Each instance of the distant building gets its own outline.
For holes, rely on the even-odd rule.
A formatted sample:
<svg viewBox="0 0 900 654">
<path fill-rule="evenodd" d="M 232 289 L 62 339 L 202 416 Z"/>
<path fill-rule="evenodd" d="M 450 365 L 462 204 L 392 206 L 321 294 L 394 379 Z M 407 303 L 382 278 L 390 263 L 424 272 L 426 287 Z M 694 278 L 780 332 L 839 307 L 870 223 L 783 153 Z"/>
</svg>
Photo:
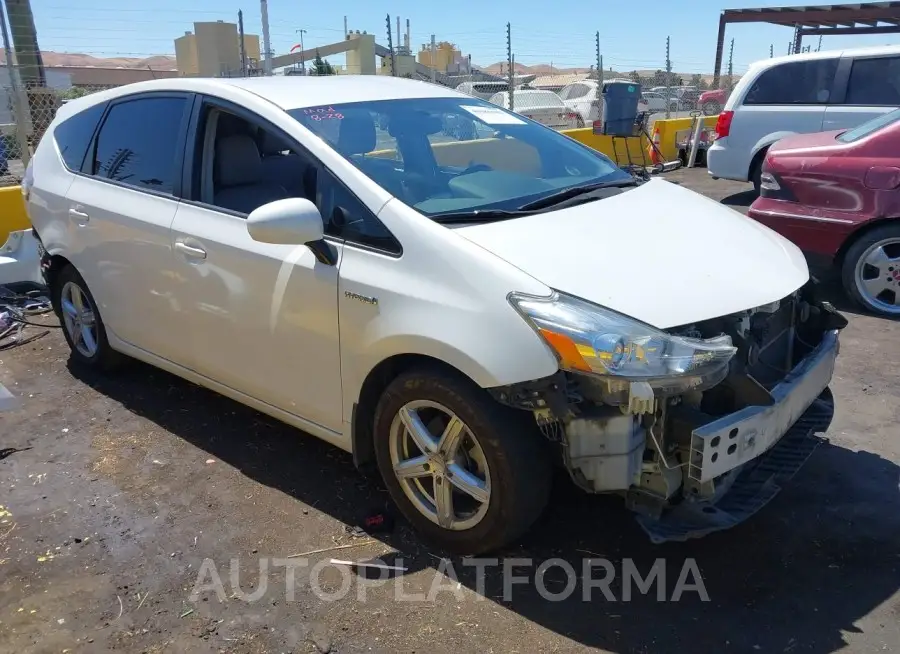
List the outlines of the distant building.
<svg viewBox="0 0 900 654">
<path fill-rule="evenodd" d="M 417 56 L 418 63 L 443 73 L 456 74 L 470 74 L 468 57 L 464 56 L 453 43 L 442 41 L 435 44 L 435 50 L 433 58 L 430 44 L 423 44 Z"/>
<path fill-rule="evenodd" d="M 241 72 L 241 58 L 240 39 L 237 24 L 220 21 L 213 22 L 194 22 L 194 32 L 185 32 L 184 36 L 175 39 L 176 63 L 179 76 L 205 77 L 238 76 Z M 258 68 L 261 60 L 259 39 L 257 35 L 245 34 L 244 39 L 245 54 L 250 68 Z"/>
</svg>

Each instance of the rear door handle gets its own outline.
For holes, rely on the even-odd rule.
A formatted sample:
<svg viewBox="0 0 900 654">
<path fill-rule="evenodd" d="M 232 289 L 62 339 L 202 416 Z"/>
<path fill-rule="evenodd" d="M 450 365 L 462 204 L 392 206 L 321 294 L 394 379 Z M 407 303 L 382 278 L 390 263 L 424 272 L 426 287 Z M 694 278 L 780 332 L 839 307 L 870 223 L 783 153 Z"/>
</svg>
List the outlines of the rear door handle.
<svg viewBox="0 0 900 654">
<path fill-rule="evenodd" d="M 201 248 L 189 245 L 182 241 L 176 241 L 174 244 L 175 249 L 179 251 L 187 257 L 199 259 L 206 259 L 207 255 L 207 252 Z"/>
<path fill-rule="evenodd" d="M 89 222 L 90 216 L 86 213 L 76 209 L 70 208 L 68 212 L 69 216 L 77 223 L 82 224 Z"/>
</svg>

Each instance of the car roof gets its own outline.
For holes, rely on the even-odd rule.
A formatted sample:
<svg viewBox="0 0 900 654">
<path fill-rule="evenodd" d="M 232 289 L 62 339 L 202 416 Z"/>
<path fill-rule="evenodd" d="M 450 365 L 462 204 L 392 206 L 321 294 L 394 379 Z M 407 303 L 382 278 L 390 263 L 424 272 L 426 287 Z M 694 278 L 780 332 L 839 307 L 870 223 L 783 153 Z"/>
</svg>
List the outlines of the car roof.
<svg viewBox="0 0 900 654">
<path fill-rule="evenodd" d="M 900 45 L 875 46 L 824 51 L 792 54 L 761 60 L 751 64 L 751 69 L 757 72 L 788 62 L 811 61 L 821 59 L 831 59 L 841 57 L 879 56 L 883 55 L 900 54 Z"/>
<path fill-rule="evenodd" d="M 174 78 L 153 80 L 131 84 L 89 95 L 65 104 L 68 113 L 74 113 L 92 104 L 133 94 L 154 91 L 180 91 L 215 94 L 218 89 L 235 88 L 269 101 L 285 110 L 330 104 L 410 98 L 472 97 L 444 86 L 416 80 L 377 75 L 335 75 L 331 76 L 280 76 L 245 78 Z"/>
</svg>

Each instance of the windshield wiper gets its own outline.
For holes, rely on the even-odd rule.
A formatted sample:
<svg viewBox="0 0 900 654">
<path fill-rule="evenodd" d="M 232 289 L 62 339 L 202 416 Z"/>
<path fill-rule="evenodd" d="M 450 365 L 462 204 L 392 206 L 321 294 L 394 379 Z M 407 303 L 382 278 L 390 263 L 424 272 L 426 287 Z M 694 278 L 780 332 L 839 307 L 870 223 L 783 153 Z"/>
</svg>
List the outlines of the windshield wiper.
<svg viewBox="0 0 900 654">
<path fill-rule="evenodd" d="M 449 212 L 432 215 L 431 219 L 441 224 L 478 223 L 494 222 L 516 218 L 534 214 L 537 211 L 523 210 L 509 210 L 488 209 L 484 210 L 472 210 L 457 212 Z"/>
<path fill-rule="evenodd" d="M 587 195 L 604 189 L 621 188 L 636 186 L 640 183 L 637 179 L 629 178 L 630 179 L 601 182 L 571 187 L 522 205 L 518 210 L 525 211 L 532 211 L 554 207 L 572 199 L 584 197 L 584 201 L 605 197 L 605 194 L 597 194 L 595 198 Z"/>
</svg>

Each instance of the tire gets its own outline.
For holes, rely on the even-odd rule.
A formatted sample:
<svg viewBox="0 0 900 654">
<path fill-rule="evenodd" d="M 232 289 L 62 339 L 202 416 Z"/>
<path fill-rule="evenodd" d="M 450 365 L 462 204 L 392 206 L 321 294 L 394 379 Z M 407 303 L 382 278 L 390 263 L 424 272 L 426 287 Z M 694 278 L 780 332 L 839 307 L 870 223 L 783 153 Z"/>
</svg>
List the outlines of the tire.
<svg viewBox="0 0 900 654">
<path fill-rule="evenodd" d="M 722 108 L 719 102 L 715 101 L 709 101 L 704 103 L 702 108 L 703 114 L 707 116 L 718 115 L 721 111 Z"/>
<path fill-rule="evenodd" d="M 671 113 L 677 113 L 678 111 L 678 103 L 671 103 L 669 109 Z"/>
<path fill-rule="evenodd" d="M 757 154 L 751 166 L 751 169 L 749 177 L 756 195 L 759 196 L 761 191 L 761 173 L 767 150 L 767 149 Z"/>
<path fill-rule="evenodd" d="M 869 253 L 879 247 L 885 248 L 889 256 L 900 257 L 900 223 L 891 223 L 875 229 L 864 234 L 851 244 L 844 257 L 841 269 L 841 280 L 846 293 L 859 305 L 869 311 L 883 316 L 900 317 L 900 302 L 895 299 L 894 304 L 880 299 L 869 290 L 861 287 L 864 279 L 881 280 L 883 290 L 894 292 L 895 298 L 900 297 L 900 259 L 896 262 L 886 261 L 878 266 L 867 264 L 862 268 L 863 261 L 869 258 Z"/>
<path fill-rule="evenodd" d="M 579 114 L 576 118 L 576 128 L 584 128 L 585 126 L 585 121 Z"/>
<path fill-rule="evenodd" d="M 495 550 L 514 541 L 526 532 L 542 513 L 549 496 L 552 468 L 546 445 L 530 414 L 501 406 L 484 391 L 462 376 L 433 367 L 423 367 L 400 375 L 386 388 L 376 408 L 374 422 L 375 451 L 378 468 L 392 498 L 401 512 L 426 541 L 455 554 L 472 555 Z M 480 459 L 485 473 L 473 472 L 489 488 L 487 501 L 480 503 L 456 488 L 457 481 L 439 486 L 444 464 L 438 462 L 416 480 L 401 480 L 395 472 L 400 440 L 409 443 L 415 451 L 404 452 L 403 459 L 420 456 L 421 449 L 411 444 L 410 431 L 403 425 L 399 414 L 413 404 L 432 404 L 417 408 L 421 423 L 427 423 L 434 440 L 443 428 L 437 417 L 440 411 L 433 404 L 450 411 L 461 420 L 467 430 L 466 443 L 474 442 L 480 450 L 460 448 L 469 464 Z M 430 489 L 434 498 L 439 487 L 453 488 L 450 514 L 457 522 L 454 527 L 442 526 L 437 519 L 438 502 L 423 495 Z M 467 518 L 455 510 L 467 501 L 473 508 L 473 514 Z M 454 465 L 445 469 L 453 476 Z M 417 482 L 421 483 L 422 494 L 415 487 Z M 423 511 L 420 506 L 430 509 L 430 516 Z"/>
<path fill-rule="evenodd" d="M 103 321 L 94 299 L 84 280 L 72 265 L 65 265 L 54 278 L 51 290 L 51 298 L 54 309 L 61 322 L 63 333 L 71 351 L 71 360 L 86 367 L 107 371 L 115 369 L 123 363 L 124 356 L 112 349 L 108 342 Z M 91 332 L 95 347 L 90 348 L 87 339 L 81 335 L 76 343 L 75 333 L 81 330 L 74 329 L 78 323 L 66 309 L 63 304 L 72 304 L 70 299 L 74 288 L 81 294 L 82 305 L 90 311 L 93 320 Z M 90 323 L 81 323 L 87 328 Z"/>
</svg>

